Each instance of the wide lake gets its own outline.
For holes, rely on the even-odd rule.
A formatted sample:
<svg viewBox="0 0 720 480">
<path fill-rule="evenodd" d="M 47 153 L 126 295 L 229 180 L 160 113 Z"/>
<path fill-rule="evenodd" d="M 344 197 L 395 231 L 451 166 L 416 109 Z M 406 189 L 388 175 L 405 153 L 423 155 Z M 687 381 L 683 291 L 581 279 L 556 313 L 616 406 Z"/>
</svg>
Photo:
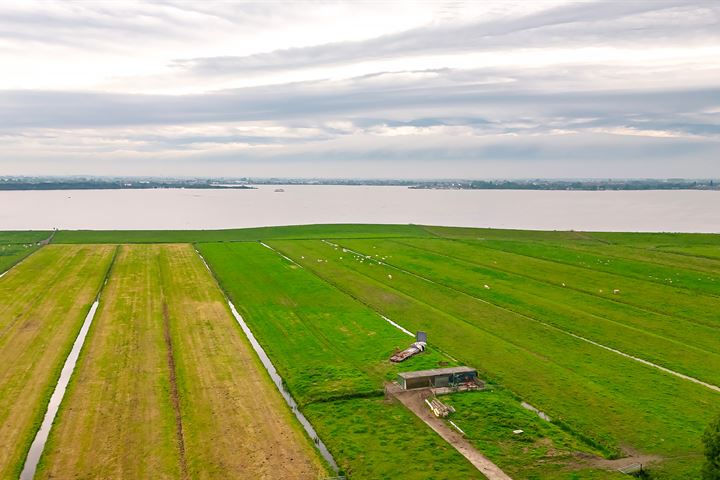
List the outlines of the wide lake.
<svg viewBox="0 0 720 480">
<path fill-rule="evenodd" d="M 315 223 L 393 223 L 528 229 L 608 231 L 639 231 L 720 232 L 720 191 L 601 191 L 595 192 L 563 191 L 457 190 L 414 190 L 403 187 L 357 186 L 261 186 L 253 190 L 222 189 L 202 190 L 185 189 L 127 190 L 0 191 L 0 230 L 58 229 L 217 229 Z"/>
</svg>

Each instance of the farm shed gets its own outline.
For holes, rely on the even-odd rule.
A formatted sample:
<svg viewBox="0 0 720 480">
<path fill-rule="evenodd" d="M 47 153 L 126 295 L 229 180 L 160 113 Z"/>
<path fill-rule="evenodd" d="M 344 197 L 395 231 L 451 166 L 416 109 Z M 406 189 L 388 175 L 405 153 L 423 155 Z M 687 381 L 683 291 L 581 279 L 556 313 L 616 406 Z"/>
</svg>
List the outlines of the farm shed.
<svg viewBox="0 0 720 480">
<path fill-rule="evenodd" d="M 398 384 L 405 390 L 430 387 L 445 387 L 462 383 L 475 381 L 477 374 L 477 370 L 466 366 L 453 367 L 409 372 L 402 372 L 398 374 Z"/>
</svg>

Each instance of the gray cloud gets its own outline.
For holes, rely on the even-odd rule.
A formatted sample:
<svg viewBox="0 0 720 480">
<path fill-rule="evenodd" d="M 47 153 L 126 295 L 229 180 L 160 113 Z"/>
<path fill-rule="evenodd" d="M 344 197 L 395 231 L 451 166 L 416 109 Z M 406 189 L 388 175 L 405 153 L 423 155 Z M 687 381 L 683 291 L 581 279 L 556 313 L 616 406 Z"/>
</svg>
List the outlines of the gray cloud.
<svg viewBox="0 0 720 480">
<path fill-rule="evenodd" d="M 230 56 L 184 59 L 176 59 L 172 65 L 197 75 L 233 75 L 340 64 L 397 57 L 496 49 L 502 47 L 538 47 L 574 45 L 627 44 L 641 40 L 673 44 L 681 38 L 688 40 L 720 39 L 720 4 L 707 0 L 694 1 L 682 0 L 637 0 L 624 2 L 577 2 L 517 18 L 456 24 L 430 26 L 363 41 L 337 43 L 301 48 L 294 48 L 240 57 Z M 660 14 L 669 12 L 680 14 L 650 20 L 644 17 L 650 14 Z M 690 14 L 687 21 L 682 13 Z M 630 18 L 630 24 L 621 23 Z"/>
<path fill-rule="evenodd" d="M 408 125 L 421 126 L 428 118 L 447 117 L 446 124 L 508 122 L 524 118 L 550 119 L 554 118 L 570 120 L 600 117 L 593 126 L 658 119 L 666 126 L 670 115 L 690 115 L 709 105 L 720 104 L 720 89 L 677 89 L 654 91 L 623 91 L 537 92 L 517 86 L 510 90 L 501 85 L 466 83 L 448 85 L 443 78 L 432 81 L 365 85 L 360 82 L 311 82 L 247 88 L 197 95 L 147 95 L 82 92 L 22 91 L 0 91 L 0 129 L 89 127 L 267 121 L 297 122 L 310 120 L 314 122 L 342 118 L 370 118 L 380 114 L 384 121 L 404 122 Z M 711 132 L 718 115 L 709 115 L 704 126 L 696 120 L 693 124 L 698 134 L 703 128 Z M 464 116 L 452 117 L 452 111 L 461 112 Z M 473 119 L 468 121 L 467 112 L 474 112 Z M 568 125 L 554 124 L 554 128 Z"/>
</svg>

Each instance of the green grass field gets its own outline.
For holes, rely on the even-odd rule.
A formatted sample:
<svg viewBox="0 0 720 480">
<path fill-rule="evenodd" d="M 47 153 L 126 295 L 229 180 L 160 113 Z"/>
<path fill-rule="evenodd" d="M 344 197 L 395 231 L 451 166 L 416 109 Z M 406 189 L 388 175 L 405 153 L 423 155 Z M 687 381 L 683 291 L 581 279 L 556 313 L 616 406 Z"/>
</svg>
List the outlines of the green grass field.
<svg viewBox="0 0 720 480">
<path fill-rule="evenodd" d="M 701 257 L 716 260 L 720 260 L 720 246 L 716 245 L 701 245 L 685 246 L 683 245 L 679 246 L 669 245 L 667 246 L 662 246 L 658 247 L 659 250 L 682 255 L 686 257 Z"/>
<path fill-rule="evenodd" d="M 236 244 L 200 244 L 199 249 L 267 352 L 285 379 L 289 390 L 300 404 L 337 397 L 383 393 L 383 380 L 394 378 L 398 369 L 433 368 L 443 361 L 450 363 L 449 359 L 434 351 L 413 359 L 411 363 L 396 366 L 386 361 L 396 348 L 406 346 L 413 340 L 386 322 L 375 312 L 345 295 L 307 271 L 288 262 L 275 253 L 257 243 L 240 243 Z"/>
<path fill-rule="evenodd" d="M 0 244 L 25 244 L 36 243 L 49 238 L 52 233 L 51 231 L 0 231 Z"/>
<path fill-rule="evenodd" d="M 423 227 L 411 225 L 353 225 L 335 224 L 331 225 L 307 225 L 251 228 L 243 229 L 187 231 L 60 231 L 53 238 L 54 243 L 186 243 L 254 241 L 272 239 L 340 238 L 431 236 Z"/>
<path fill-rule="evenodd" d="M 390 256 L 387 263 L 425 276 L 437 282 L 504 308 L 552 325 L 711 383 L 720 384 L 720 325 L 708 313 L 703 321 L 687 314 L 688 309 L 712 312 L 711 305 L 717 300 L 713 296 L 683 289 L 667 289 L 652 282 L 641 281 L 584 268 L 573 267 L 485 248 L 481 246 L 443 240 L 404 240 L 399 242 L 377 241 L 371 245 L 362 241 L 347 241 L 342 244 L 365 252 L 380 251 L 383 256 Z M 668 298 L 662 311 L 645 300 L 652 295 Z M 602 292 L 592 290 L 589 285 L 600 285 Z M 620 286 L 620 293 L 613 293 L 613 286 Z"/>
<path fill-rule="evenodd" d="M 33 244 L 0 244 L 0 274 L 7 271 L 26 257 L 39 248 Z"/>
<path fill-rule="evenodd" d="M 412 435 L 408 425 L 396 421 L 411 416 L 398 407 L 382 407 L 383 381 L 392 379 L 396 371 L 432 368 L 453 362 L 434 349 L 397 366 L 387 360 L 396 348 L 405 348 L 413 339 L 385 321 L 375 312 L 324 282 L 306 270 L 298 267 L 258 243 L 200 244 L 199 249 L 285 380 L 288 388 L 321 434 L 339 463 L 345 471 L 360 478 L 386 478 L 392 475 L 399 462 L 408 464 L 402 469 L 405 478 L 428 478 L 425 465 L 433 465 L 433 478 L 454 478 L 458 471 L 467 479 L 479 475 L 456 451 L 445 447 L 438 454 L 437 447 L 442 447 L 442 440 L 419 421 L 412 421 Z M 341 430 L 350 419 L 338 419 L 338 411 L 352 411 L 353 430 L 345 433 Z M 380 442 L 368 440 L 375 432 L 386 437 Z"/>
<path fill-rule="evenodd" d="M 548 261 L 540 267 L 530 259 L 523 272 L 522 256 L 513 264 L 473 245 L 459 244 L 467 256 L 477 263 L 498 261 L 499 267 L 477 268 L 474 263 L 455 261 L 457 242 L 445 240 L 346 240 L 337 243 L 399 268 L 360 259 L 320 241 L 274 241 L 270 244 L 332 284 L 409 328 L 427 329 L 432 342 L 459 359 L 479 368 L 487 377 L 507 387 L 547 412 L 581 437 L 590 439 L 607 453 L 620 456 L 627 447 L 670 457 L 699 456 L 701 431 L 719 405 L 720 393 L 675 377 L 567 335 L 566 331 L 605 342 L 617 348 L 635 346 L 631 353 L 650 357 L 656 361 L 715 381 L 714 347 L 716 340 L 711 313 L 693 323 L 687 311 L 712 312 L 712 302 L 707 295 L 649 282 L 640 286 L 655 292 L 664 287 L 667 298 L 689 300 L 655 318 L 670 318 L 678 322 L 672 344 L 666 337 L 654 335 L 652 322 L 646 319 L 642 330 L 636 325 L 627 342 L 621 344 L 626 327 L 620 321 L 634 318 L 624 310 L 641 311 L 640 294 L 626 304 L 578 289 L 566 297 L 556 292 L 569 290 L 548 279 L 556 275 Z M 654 468 L 659 478 L 693 478 L 700 464 L 667 459 Z M 434 243 L 442 255 L 407 245 Z M 603 318 L 603 308 L 613 311 L 614 322 Z M 695 337 L 707 352 L 699 351 L 693 344 Z M 690 326 L 699 328 L 689 335 L 684 331 Z M 501 270 L 511 264 L 514 274 Z M 546 282 L 538 280 L 546 273 Z M 667 300 L 668 310 L 674 304 Z"/>
<path fill-rule="evenodd" d="M 401 371 L 460 364 L 472 365 L 492 387 L 482 392 L 452 394 L 443 398 L 458 409 L 450 418 L 465 430 L 467 439 L 514 478 L 563 480 L 623 478 L 612 469 L 622 457 L 642 459 L 652 479 L 698 479 L 702 459 L 700 435 L 711 418 L 720 412 L 720 369 L 720 236 L 707 234 L 552 232 L 396 225 L 311 225 L 211 231 L 60 231 L 53 238 L 53 244 L 80 244 L 35 246 L 51 232 L 0 232 L 0 273 L 15 265 L 0 281 L 0 363 L 13 366 L 0 373 L 0 477 L 17 475 L 63 360 L 110 263 L 115 245 L 81 245 L 179 242 L 185 245 L 123 245 L 45 452 L 37 478 L 117 476 L 177 478 L 252 475 L 259 478 L 283 471 L 282 478 L 316 478 L 324 473 L 316 452 L 278 395 L 234 320 L 215 281 L 233 302 L 285 380 L 285 385 L 350 478 L 454 479 L 483 477 L 469 462 L 404 407 L 383 397 L 383 385 Z M 384 315 L 408 329 L 428 331 L 429 351 L 396 366 L 387 357 L 413 339 L 384 320 Z M 550 415 L 551 423 L 519 405 L 524 400 Z M 178 447 L 178 410 L 183 424 L 183 448 Z M 212 270 L 207 270 L 189 242 L 194 244 Z M 686 375 L 712 385 L 704 386 L 677 375 Z M 169 350 L 174 364 L 174 381 L 168 366 Z"/>
<path fill-rule="evenodd" d="M 0 232 L 0 276 L 2 274 L 39 248 L 37 243 L 50 237 L 51 232 L 42 231 L 38 232 L 15 232 L 7 231 L 5 232 Z"/>
<path fill-rule="evenodd" d="M 480 479 L 485 478 L 448 444 L 433 432 L 412 413 L 398 403 L 387 402 L 381 397 L 357 398 L 308 404 L 303 410 L 340 463 L 346 473 L 356 479 L 402 478 L 430 480 L 453 479 Z"/>
</svg>

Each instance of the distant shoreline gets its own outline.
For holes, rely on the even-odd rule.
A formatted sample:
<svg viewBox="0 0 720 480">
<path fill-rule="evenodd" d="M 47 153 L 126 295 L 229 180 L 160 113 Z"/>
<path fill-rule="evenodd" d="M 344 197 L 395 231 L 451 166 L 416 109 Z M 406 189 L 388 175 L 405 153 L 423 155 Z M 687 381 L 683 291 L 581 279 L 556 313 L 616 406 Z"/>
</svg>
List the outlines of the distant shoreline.
<svg viewBox="0 0 720 480">
<path fill-rule="evenodd" d="M 150 179 L 140 178 L 84 179 L 45 178 L 32 179 L 13 177 L 0 179 L 0 191 L 97 190 L 206 189 L 234 190 L 255 189 L 259 186 L 387 186 L 404 187 L 415 190 L 511 190 L 566 191 L 637 191 L 660 190 L 704 190 L 715 191 L 720 190 L 720 180 L 714 179 L 619 179 L 599 180 L 589 179 L 577 180 L 555 179 L 511 180 L 425 180 L 414 181 L 406 180 L 278 179 Z"/>
<path fill-rule="evenodd" d="M 255 190 L 257 187 L 245 185 L 203 185 L 181 184 L 149 184 L 127 185 L 108 184 L 104 185 L 84 183 L 62 183 L 20 184 L 0 183 L 0 191 L 43 191 L 66 190 L 142 190 L 165 189 L 199 189 L 206 190 L 210 189 L 223 190 Z"/>
</svg>

